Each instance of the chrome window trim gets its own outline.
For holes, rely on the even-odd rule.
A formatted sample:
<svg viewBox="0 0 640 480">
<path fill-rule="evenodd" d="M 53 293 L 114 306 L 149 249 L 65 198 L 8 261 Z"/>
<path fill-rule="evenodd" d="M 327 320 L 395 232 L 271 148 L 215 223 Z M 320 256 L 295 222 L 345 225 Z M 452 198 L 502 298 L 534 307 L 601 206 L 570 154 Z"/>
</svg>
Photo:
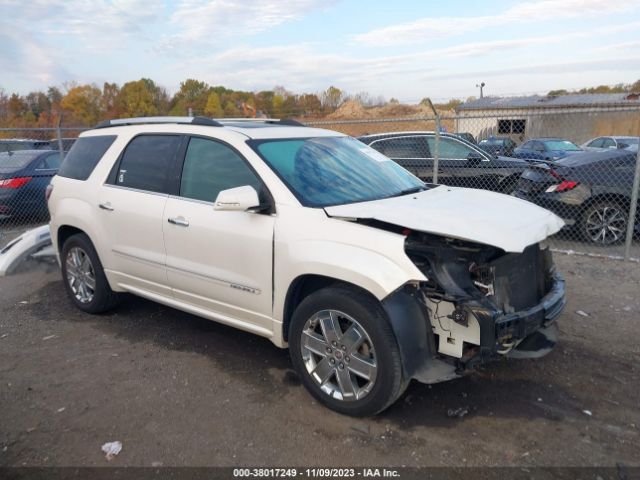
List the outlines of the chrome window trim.
<svg viewBox="0 0 640 480">
<path fill-rule="evenodd" d="M 163 197 L 169 197 L 169 194 L 165 193 L 151 191 L 145 190 L 129 187 L 119 185 L 115 185 L 104 182 L 103 185 L 105 187 L 120 189 L 134 192 L 148 194 Z"/>
</svg>

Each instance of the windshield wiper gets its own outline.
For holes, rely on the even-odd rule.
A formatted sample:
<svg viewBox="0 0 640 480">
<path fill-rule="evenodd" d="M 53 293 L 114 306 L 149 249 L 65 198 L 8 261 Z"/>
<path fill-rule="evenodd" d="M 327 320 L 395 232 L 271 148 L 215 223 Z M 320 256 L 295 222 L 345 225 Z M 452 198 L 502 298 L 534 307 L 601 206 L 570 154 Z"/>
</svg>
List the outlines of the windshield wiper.
<svg viewBox="0 0 640 480">
<path fill-rule="evenodd" d="M 427 190 L 427 187 L 423 185 L 419 186 L 418 186 L 402 190 L 397 194 L 391 195 L 395 197 L 397 196 L 401 196 L 419 192 L 422 191 Z"/>
</svg>

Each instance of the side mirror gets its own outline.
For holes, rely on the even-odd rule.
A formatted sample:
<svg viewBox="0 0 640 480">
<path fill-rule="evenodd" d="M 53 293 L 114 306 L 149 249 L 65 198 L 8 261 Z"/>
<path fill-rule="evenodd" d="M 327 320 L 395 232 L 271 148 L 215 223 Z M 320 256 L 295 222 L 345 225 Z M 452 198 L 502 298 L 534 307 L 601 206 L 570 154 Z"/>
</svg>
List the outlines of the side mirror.
<svg viewBox="0 0 640 480">
<path fill-rule="evenodd" d="M 229 211 L 246 211 L 250 209 L 259 207 L 260 205 L 258 194 L 252 186 L 248 185 L 220 191 L 215 201 L 214 210 Z"/>
<path fill-rule="evenodd" d="M 476 152 L 472 152 L 468 154 L 467 158 L 467 162 L 472 165 L 478 165 L 484 160 L 483 156 Z"/>
</svg>

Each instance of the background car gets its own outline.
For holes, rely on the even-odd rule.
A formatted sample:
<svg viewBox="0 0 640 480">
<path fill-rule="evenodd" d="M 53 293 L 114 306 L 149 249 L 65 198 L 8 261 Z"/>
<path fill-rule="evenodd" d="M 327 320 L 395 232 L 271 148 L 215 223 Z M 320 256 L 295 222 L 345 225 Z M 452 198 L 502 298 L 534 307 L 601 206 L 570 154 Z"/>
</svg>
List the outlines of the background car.
<svg viewBox="0 0 640 480">
<path fill-rule="evenodd" d="M 638 152 L 639 137 L 625 136 L 605 136 L 603 137 L 598 137 L 590 140 L 581 146 L 585 150 L 599 151 L 611 149 L 621 149 Z"/>
<path fill-rule="evenodd" d="M 39 150 L 50 149 L 51 147 L 50 141 L 46 140 L 28 139 L 0 139 L 0 152 L 5 152 L 25 150 Z"/>
<path fill-rule="evenodd" d="M 535 203 L 552 211 L 564 219 L 567 225 L 577 230 L 583 239 L 596 244 L 609 245 L 621 242 L 625 237 L 627 227 L 636 160 L 636 155 L 630 152 L 617 150 L 597 152 L 589 152 L 560 160 L 554 164 L 537 164 L 524 171 L 515 192 L 515 196 Z M 635 224 L 636 231 L 640 231 L 640 207 Z"/>
<path fill-rule="evenodd" d="M 517 146 L 517 145 L 511 138 L 507 137 L 491 137 L 481 140 L 478 144 L 478 146 L 490 154 L 498 156 L 513 156 L 514 150 Z"/>
<path fill-rule="evenodd" d="M 58 171 L 61 161 L 61 156 L 58 151 L 50 150 L 21 150 L 13 152 L 0 152 L 0 218 L 15 217 L 31 218 L 47 215 L 47 208 L 45 196 L 45 191 L 51 179 Z"/>
<path fill-rule="evenodd" d="M 61 138 L 60 140 L 62 144 L 62 149 L 64 152 L 68 152 L 76 141 L 78 139 L 74 137 L 64 137 L 66 138 Z M 49 140 L 52 149 L 58 149 L 59 143 L 59 142 L 58 138 L 53 138 Z"/>
<path fill-rule="evenodd" d="M 521 174 L 529 164 L 524 160 L 505 157 L 496 157 L 453 134 L 441 133 L 440 137 L 439 152 L 438 182 L 446 185 L 476 188 L 508 193 L 513 191 Z M 395 132 L 390 133 L 367 135 L 358 139 L 395 161 L 425 182 L 431 182 L 433 178 L 433 164 L 435 148 L 435 132 Z"/>
<path fill-rule="evenodd" d="M 460 133 L 455 133 L 455 135 L 470 143 L 475 145 L 477 142 L 475 138 L 472 133 L 466 132 L 458 132 Z"/>
<path fill-rule="evenodd" d="M 557 160 L 573 154 L 579 153 L 583 151 L 579 146 L 568 140 L 559 138 L 548 138 L 542 138 L 532 139 L 527 141 L 518 147 L 514 149 L 514 157 L 526 159 Z"/>
</svg>

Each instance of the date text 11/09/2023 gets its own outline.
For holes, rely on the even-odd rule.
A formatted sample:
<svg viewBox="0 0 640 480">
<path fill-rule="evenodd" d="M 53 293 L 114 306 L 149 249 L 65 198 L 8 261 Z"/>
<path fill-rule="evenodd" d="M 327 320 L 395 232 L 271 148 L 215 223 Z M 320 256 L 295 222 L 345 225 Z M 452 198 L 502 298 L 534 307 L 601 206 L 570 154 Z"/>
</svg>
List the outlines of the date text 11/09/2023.
<svg viewBox="0 0 640 480">
<path fill-rule="evenodd" d="M 397 478 L 401 476 L 397 469 L 382 468 L 302 468 L 298 469 L 294 468 L 237 468 L 233 470 L 233 478 L 306 478 Z"/>
</svg>

